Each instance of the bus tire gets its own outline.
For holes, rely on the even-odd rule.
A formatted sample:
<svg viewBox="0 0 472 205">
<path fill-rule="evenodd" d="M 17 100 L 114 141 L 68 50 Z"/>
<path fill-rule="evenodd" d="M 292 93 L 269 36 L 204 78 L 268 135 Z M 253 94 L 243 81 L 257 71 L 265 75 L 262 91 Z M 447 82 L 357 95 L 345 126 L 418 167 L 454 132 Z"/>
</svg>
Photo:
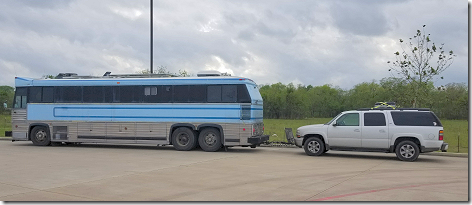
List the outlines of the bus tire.
<svg viewBox="0 0 472 205">
<path fill-rule="evenodd" d="M 37 126 L 33 128 L 30 134 L 31 141 L 32 141 L 34 145 L 39 146 L 47 146 L 51 144 L 49 133 L 46 127 L 42 126 Z"/>
<path fill-rule="evenodd" d="M 206 128 L 201 131 L 199 135 L 198 141 L 201 148 L 205 151 L 209 152 L 213 152 L 218 151 L 221 147 L 222 146 L 220 133 L 217 129 L 213 128 Z"/>
<path fill-rule="evenodd" d="M 181 151 L 187 151 L 191 150 L 195 148 L 197 144 L 197 140 L 195 135 L 193 131 L 186 127 L 178 127 L 172 134 L 172 143 L 175 149 Z"/>
</svg>

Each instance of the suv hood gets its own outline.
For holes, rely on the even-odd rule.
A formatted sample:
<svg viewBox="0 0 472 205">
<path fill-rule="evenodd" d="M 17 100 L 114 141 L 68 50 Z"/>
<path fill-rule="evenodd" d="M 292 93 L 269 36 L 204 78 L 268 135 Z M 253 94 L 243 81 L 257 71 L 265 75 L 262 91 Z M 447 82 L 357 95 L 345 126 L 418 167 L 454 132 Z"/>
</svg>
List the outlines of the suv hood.
<svg viewBox="0 0 472 205">
<path fill-rule="evenodd" d="M 300 130 L 315 129 L 320 128 L 326 125 L 322 124 L 315 124 L 313 125 L 308 125 L 300 127 L 297 129 Z"/>
<path fill-rule="evenodd" d="M 304 136 L 307 134 L 320 134 L 324 136 L 324 133 L 326 133 L 327 127 L 327 125 L 321 124 L 316 124 L 312 125 L 308 125 L 300 127 L 297 130 L 297 136 Z"/>
</svg>

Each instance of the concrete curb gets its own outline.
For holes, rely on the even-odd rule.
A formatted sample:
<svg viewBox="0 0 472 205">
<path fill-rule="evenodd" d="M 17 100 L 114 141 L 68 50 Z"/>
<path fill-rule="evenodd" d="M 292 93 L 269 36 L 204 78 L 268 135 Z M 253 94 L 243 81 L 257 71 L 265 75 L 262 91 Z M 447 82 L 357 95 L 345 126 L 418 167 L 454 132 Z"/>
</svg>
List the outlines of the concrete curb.
<svg viewBox="0 0 472 205">
<path fill-rule="evenodd" d="M 429 155 L 440 156 L 457 157 L 468 158 L 468 153 L 461 153 L 445 152 L 431 152 L 427 153 L 422 153 L 419 155 Z"/>
<path fill-rule="evenodd" d="M 11 141 L 12 139 L 12 137 L 0 137 L 0 141 L 1 140 Z"/>
</svg>

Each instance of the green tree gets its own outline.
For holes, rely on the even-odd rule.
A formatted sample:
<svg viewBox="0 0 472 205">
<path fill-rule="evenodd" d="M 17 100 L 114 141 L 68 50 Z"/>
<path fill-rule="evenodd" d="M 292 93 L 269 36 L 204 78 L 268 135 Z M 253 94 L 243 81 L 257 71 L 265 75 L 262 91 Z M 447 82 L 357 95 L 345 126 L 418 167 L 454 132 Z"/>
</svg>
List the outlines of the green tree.
<svg viewBox="0 0 472 205">
<path fill-rule="evenodd" d="M 426 94 L 424 91 L 428 85 L 428 83 L 432 81 L 434 77 L 440 74 L 448 68 L 453 62 L 455 56 L 452 50 L 447 53 L 443 48 L 444 44 L 442 43 L 438 48 L 435 43 L 430 41 L 430 34 L 426 35 L 424 29 L 425 25 L 423 25 L 423 31 L 417 30 L 417 33 L 411 38 L 409 38 L 409 43 L 404 43 L 403 39 L 398 39 L 401 45 L 402 51 L 398 51 L 394 53 L 396 60 L 392 62 L 388 61 L 389 67 L 390 67 L 389 71 L 395 72 L 413 86 L 414 96 L 412 106 L 418 108 L 421 104 L 419 100 Z M 435 64 L 433 59 L 437 59 Z"/>
<path fill-rule="evenodd" d="M 385 88 L 378 84 L 373 81 L 370 83 L 366 82 L 355 85 L 352 89 L 347 92 L 346 101 L 346 105 L 349 109 L 353 109 L 366 108 L 373 107 L 376 102 L 381 102 L 388 101 L 387 96 L 389 95 L 385 92 Z"/>
<path fill-rule="evenodd" d="M 345 98 L 344 91 L 339 88 L 334 88 L 329 85 L 325 85 L 321 86 L 317 86 L 313 87 L 307 91 L 307 95 L 306 99 L 308 99 L 309 103 L 307 107 L 307 112 L 309 112 L 311 117 L 333 117 L 337 114 L 345 109 Z"/>
<path fill-rule="evenodd" d="M 468 88 L 466 84 L 462 83 L 452 83 L 442 86 L 434 90 L 432 95 L 434 100 L 429 101 L 431 102 L 429 107 L 441 118 L 452 119 L 467 119 L 469 111 L 468 94 Z"/>
<path fill-rule="evenodd" d="M 12 106 L 14 95 L 14 88 L 9 86 L 0 86 L 0 110 L 2 113 L 6 111 L 5 110 L 3 103 L 6 103 L 8 108 L 11 108 Z"/>
</svg>

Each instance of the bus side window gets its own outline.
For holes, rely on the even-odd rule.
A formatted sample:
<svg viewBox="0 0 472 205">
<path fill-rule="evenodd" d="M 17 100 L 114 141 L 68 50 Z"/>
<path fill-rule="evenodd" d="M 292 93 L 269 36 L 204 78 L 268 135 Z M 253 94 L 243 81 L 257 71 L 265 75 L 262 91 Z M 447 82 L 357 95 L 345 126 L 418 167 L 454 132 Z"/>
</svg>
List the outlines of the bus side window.
<svg viewBox="0 0 472 205">
<path fill-rule="evenodd" d="M 172 86 L 170 85 L 161 85 L 163 86 L 158 86 L 157 98 L 156 102 L 163 103 L 168 103 L 172 102 Z"/>
<path fill-rule="evenodd" d="M 218 85 L 216 86 L 208 86 L 207 89 L 207 101 L 210 103 L 214 103 L 223 101 L 222 100 L 221 91 L 221 87 L 223 86 Z"/>
<path fill-rule="evenodd" d="M 54 87 L 43 87 L 42 94 L 42 100 L 40 100 L 44 103 L 52 103 L 54 100 L 54 95 L 53 97 L 54 91 Z"/>
<path fill-rule="evenodd" d="M 237 85 L 223 85 L 222 88 L 222 102 L 233 103 L 237 102 Z"/>
<path fill-rule="evenodd" d="M 14 108 L 26 108 L 27 100 L 27 88 L 17 88 L 16 91 L 15 95 L 15 99 Z"/>
<path fill-rule="evenodd" d="M 187 85 L 174 85 L 173 88 L 173 102 L 176 103 L 186 103 L 188 102 L 189 92 L 189 86 Z"/>
<path fill-rule="evenodd" d="M 30 103 L 40 103 L 41 101 L 42 91 L 42 87 L 30 87 L 29 90 L 29 94 L 28 99 Z"/>
<path fill-rule="evenodd" d="M 202 85 L 193 85 L 189 86 L 189 94 L 188 101 L 192 103 L 205 103 L 206 101 L 207 93 L 206 95 L 207 87 L 208 86 Z"/>
<path fill-rule="evenodd" d="M 240 103 L 251 103 L 251 99 L 248 92 L 246 85 L 242 84 L 243 85 L 238 85 L 237 96 L 239 104 Z"/>
<path fill-rule="evenodd" d="M 103 103 L 104 101 L 104 95 L 103 90 L 104 92 L 104 87 L 102 86 L 84 86 L 83 89 L 83 102 L 86 103 Z"/>
<path fill-rule="evenodd" d="M 144 88 L 144 102 L 147 103 L 153 103 L 158 102 L 157 93 L 158 93 L 157 89 L 158 90 L 157 86 L 147 86 L 145 87 Z"/>
</svg>

